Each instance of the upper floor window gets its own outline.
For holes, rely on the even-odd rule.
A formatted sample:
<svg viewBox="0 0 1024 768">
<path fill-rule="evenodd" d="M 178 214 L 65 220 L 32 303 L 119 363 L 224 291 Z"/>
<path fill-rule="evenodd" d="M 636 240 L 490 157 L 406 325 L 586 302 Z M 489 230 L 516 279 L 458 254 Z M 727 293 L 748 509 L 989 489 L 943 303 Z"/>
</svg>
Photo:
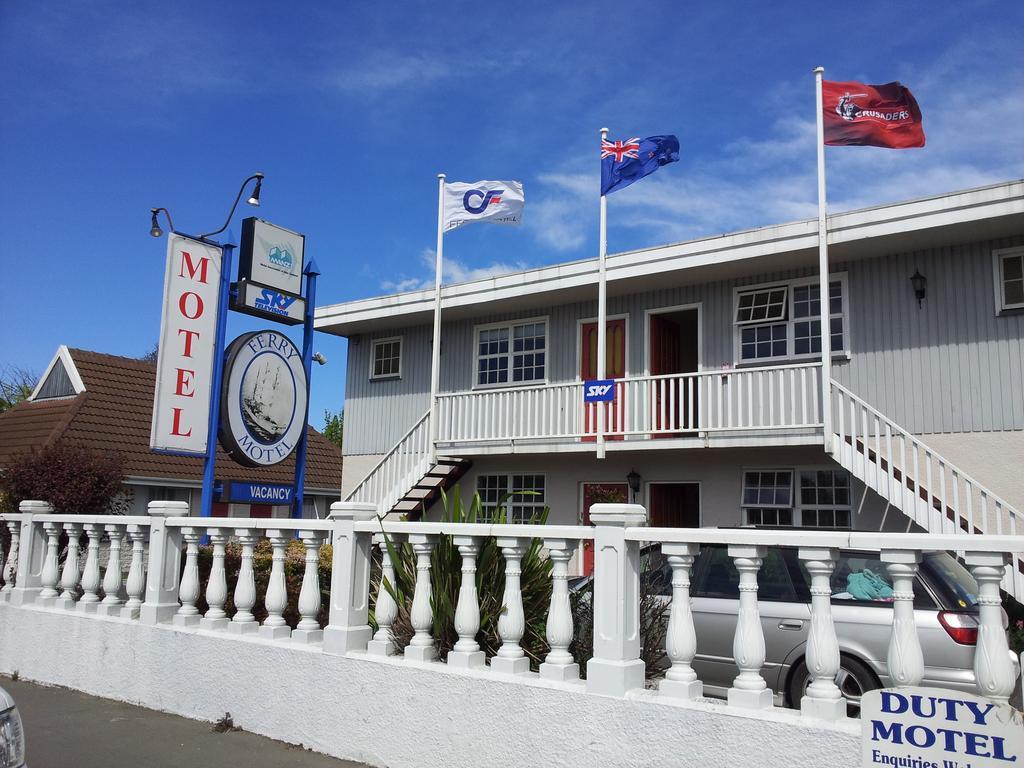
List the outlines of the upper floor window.
<svg viewBox="0 0 1024 768">
<path fill-rule="evenodd" d="M 486 523 L 495 523 L 499 507 L 505 506 L 507 521 L 511 523 L 527 523 L 539 517 L 545 506 L 545 476 L 541 474 L 492 474 L 477 476 L 477 491 L 481 500 L 481 511 L 477 522 Z"/>
<path fill-rule="evenodd" d="M 996 280 L 996 300 L 997 312 L 1015 309 L 1024 309 L 1024 247 L 997 250 L 993 252 L 995 260 L 994 269 Z"/>
<path fill-rule="evenodd" d="M 734 315 L 736 352 L 738 362 L 748 362 L 795 359 L 821 355 L 821 330 L 819 285 L 812 280 L 804 279 L 781 285 L 737 289 Z M 837 275 L 829 283 L 830 336 L 833 353 L 846 351 L 845 328 L 846 324 L 845 275 Z"/>
<path fill-rule="evenodd" d="M 372 349 L 370 379 L 396 378 L 401 376 L 401 353 L 402 341 L 401 337 L 375 340 Z"/>
<path fill-rule="evenodd" d="M 808 468 L 794 469 L 751 470 L 744 472 L 741 505 L 744 525 L 794 526 L 809 528 L 851 528 L 852 509 L 850 475 L 844 470 Z M 794 477 L 799 482 L 798 493 L 793 492 Z"/>
<path fill-rule="evenodd" d="M 545 320 L 531 320 L 531 321 L 488 326 L 477 329 L 476 385 L 485 387 L 545 381 L 546 376 L 546 330 L 547 324 Z"/>
</svg>

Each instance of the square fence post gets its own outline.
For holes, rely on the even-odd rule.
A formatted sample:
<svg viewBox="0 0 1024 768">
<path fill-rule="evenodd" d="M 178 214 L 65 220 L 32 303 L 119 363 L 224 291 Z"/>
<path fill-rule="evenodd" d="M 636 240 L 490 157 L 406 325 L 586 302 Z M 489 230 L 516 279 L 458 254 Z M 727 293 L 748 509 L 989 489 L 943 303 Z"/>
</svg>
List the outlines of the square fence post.
<svg viewBox="0 0 1024 768">
<path fill-rule="evenodd" d="M 20 503 L 18 511 L 25 515 L 21 525 L 15 585 L 9 597 L 11 604 L 18 606 L 34 602 L 42 589 L 42 572 L 46 550 L 46 537 L 42 529 L 42 523 L 34 518 L 39 514 L 51 514 L 55 511 L 50 504 L 44 501 L 26 500 Z"/>
<path fill-rule="evenodd" d="M 148 504 L 148 513 L 151 519 L 149 538 L 149 555 L 144 602 L 140 609 L 140 620 L 142 624 L 154 625 L 171 619 L 178 610 L 178 581 L 180 572 L 182 535 L 180 529 L 166 526 L 166 518 L 189 516 L 189 505 L 185 501 L 153 501 Z"/>
<path fill-rule="evenodd" d="M 640 504 L 594 504 L 590 510 L 590 519 L 595 528 L 594 538 L 593 655 L 587 665 L 587 691 L 604 695 L 623 696 L 628 690 L 644 687 L 645 665 L 640 658 L 639 606 L 640 600 L 639 589 L 640 543 L 625 539 L 625 528 L 647 525 L 647 510 Z"/>
<path fill-rule="evenodd" d="M 354 650 L 365 651 L 372 636 L 372 630 L 368 623 L 369 590 L 372 536 L 368 533 L 356 533 L 355 522 L 373 519 L 376 515 L 376 504 L 335 501 L 328 516 L 333 523 L 331 531 L 332 557 L 332 577 L 328 626 L 324 629 L 323 652 L 341 655 Z"/>
</svg>

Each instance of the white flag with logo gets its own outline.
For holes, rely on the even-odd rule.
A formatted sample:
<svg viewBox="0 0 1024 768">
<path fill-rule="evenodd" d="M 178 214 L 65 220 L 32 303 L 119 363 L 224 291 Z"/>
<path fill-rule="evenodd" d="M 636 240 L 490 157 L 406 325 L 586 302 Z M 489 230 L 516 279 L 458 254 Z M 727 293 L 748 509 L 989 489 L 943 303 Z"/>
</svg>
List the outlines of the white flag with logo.
<svg viewBox="0 0 1024 768">
<path fill-rule="evenodd" d="M 475 221 L 487 221 L 493 223 L 517 225 L 521 223 L 524 204 L 523 184 L 516 181 L 480 181 L 474 183 L 454 182 L 445 185 L 444 216 L 443 228 L 446 232 Z"/>
</svg>

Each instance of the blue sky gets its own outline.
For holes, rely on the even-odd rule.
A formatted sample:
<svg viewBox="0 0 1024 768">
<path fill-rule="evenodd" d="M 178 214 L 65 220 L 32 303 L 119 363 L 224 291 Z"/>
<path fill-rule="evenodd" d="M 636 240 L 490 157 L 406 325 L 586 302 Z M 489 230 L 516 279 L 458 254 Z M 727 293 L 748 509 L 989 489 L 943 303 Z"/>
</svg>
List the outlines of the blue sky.
<svg viewBox="0 0 1024 768">
<path fill-rule="evenodd" d="M 42 370 L 60 343 L 118 354 L 142 355 L 158 338 L 165 241 L 149 238 L 149 207 L 168 206 L 182 231 L 219 228 L 241 180 L 257 169 L 266 173 L 261 216 L 307 235 L 307 252 L 321 264 L 320 305 L 416 287 L 430 279 L 436 220 L 436 172 L 452 180 L 515 179 L 524 181 L 527 201 L 522 228 L 473 226 L 447 236 L 448 281 L 594 256 L 597 245 L 598 128 L 607 124 L 614 138 L 675 132 L 682 146 L 680 162 L 609 198 L 609 247 L 612 252 L 815 216 L 813 66 L 824 65 L 827 79 L 907 83 L 923 108 L 928 144 L 923 150 L 828 148 L 830 210 L 836 211 L 1024 177 L 1024 5 L 1018 2 L 700 3 L 475 3 L 120 2 L 0 4 L 0 289 L 5 310 L 0 365 Z M 345 341 L 319 334 L 317 347 L 330 361 L 314 371 L 311 423 L 343 403 Z M 233 313 L 228 337 L 261 324 Z"/>
</svg>

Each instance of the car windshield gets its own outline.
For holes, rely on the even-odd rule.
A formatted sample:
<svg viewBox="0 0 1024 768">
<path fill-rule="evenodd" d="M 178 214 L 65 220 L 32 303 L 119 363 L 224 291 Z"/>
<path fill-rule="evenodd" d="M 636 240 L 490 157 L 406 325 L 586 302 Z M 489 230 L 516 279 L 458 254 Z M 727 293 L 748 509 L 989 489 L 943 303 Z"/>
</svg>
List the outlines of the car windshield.
<svg viewBox="0 0 1024 768">
<path fill-rule="evenodd" d="M 947 552 L 926 554 L 925 558 L 931 571 L 961 608 L 978 606 L 978 585 L 972 575 L 957 561 Z"/>
</svg>

